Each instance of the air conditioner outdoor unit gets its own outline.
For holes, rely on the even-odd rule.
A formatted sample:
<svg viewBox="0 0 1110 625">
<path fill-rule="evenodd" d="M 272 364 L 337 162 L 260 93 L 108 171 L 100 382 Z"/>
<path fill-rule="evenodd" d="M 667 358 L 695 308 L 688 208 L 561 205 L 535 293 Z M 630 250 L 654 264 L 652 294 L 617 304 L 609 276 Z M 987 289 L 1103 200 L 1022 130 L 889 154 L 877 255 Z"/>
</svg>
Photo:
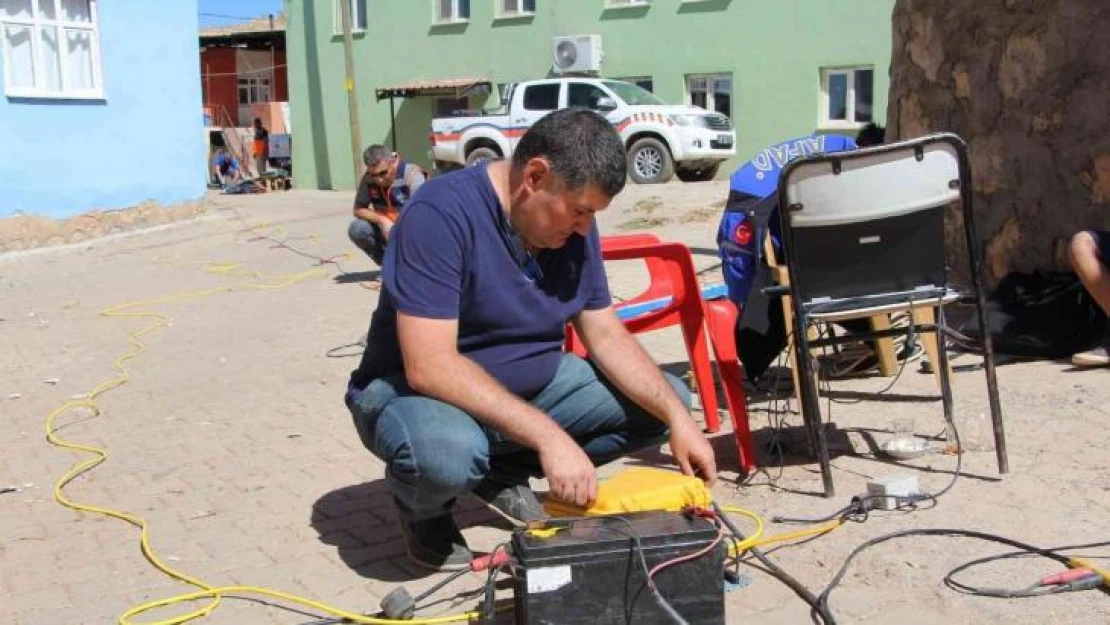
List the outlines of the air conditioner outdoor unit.
<svg viewBox="0 0 1110 625">
<path fill-rule="evenodd" d="M 552 45 L 553 71 L 558 74 L 600 71 L 602 58 L 601 35 L 578 35 L 576 36 L 554 37 Z"/>
</svg>

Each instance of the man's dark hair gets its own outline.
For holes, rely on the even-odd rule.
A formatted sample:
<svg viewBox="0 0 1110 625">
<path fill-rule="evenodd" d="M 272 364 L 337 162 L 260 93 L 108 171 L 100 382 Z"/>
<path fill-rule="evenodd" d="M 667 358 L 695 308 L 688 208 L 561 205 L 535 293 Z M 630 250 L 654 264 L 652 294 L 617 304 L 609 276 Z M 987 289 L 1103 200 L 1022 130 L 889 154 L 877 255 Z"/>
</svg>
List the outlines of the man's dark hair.
<svg viewBox="0 0 1110 625">
<path fill-rule="evenodd" d="M 382 145 L 376 144 L 368 147 L 363 154 L 363 161 L 366 166 L 370 166 L 387 159 L 393 155 Z"/>
<path fill-rule="evenodd" d="M 885 129 L 872 122 L 861 129 L 856 138 L 856 143 L 858 147 L 865 147 L 869 146 L 880 145 L 885 142 Z"/>
<path fill-rule="evenodd" d="M 579 190 L 590 184 L 594 184 L 609 197 L 616 196 L 625 186 L 627 174 L 627 159 L 624 147 L 618 134 L 609 122 L 594 112 L 581 108 L 566 108 L 547 114 L 530 127 L 520 140 L 512 157 L 513 167 L 522 167 L 532 158 L 542 157 L 549 161 L 554 172 L 573 190 Z"/>
</svg>

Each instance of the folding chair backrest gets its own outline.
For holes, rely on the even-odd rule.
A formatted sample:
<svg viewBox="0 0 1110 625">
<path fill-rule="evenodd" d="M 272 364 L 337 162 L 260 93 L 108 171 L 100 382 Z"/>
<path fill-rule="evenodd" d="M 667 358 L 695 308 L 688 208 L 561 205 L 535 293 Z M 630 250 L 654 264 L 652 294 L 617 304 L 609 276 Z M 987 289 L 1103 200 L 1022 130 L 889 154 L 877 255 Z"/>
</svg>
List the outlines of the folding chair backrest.
<svg viewBox="0 0 1110 625">
<path fill-rule="evenodd" d="M 800 163 L 789 172 L 784 206 L 801 207 L 791 211 L 791 227 L 798 228 L 838 225 L 904 215 L 917 211 L 944 206 L 958 199 L 960 192 L 960 174 L 958 154 L 951 144 L 910 142 L 901 147 L 879 151 L 842 152 L 823 160 Z"/>
<path fill-rule="evenodd" d="M 853 151 L 809 157 L 792 162 L 785 168 L 780 181 L 780 215 L 782 219 L 787 262 L 801 302 L 847 299 L 944 288 L 945 279 L 943 222 L 945 206 L 959 199 L 963 183 L 959 150 L 942 135 Z"/>
</svg>

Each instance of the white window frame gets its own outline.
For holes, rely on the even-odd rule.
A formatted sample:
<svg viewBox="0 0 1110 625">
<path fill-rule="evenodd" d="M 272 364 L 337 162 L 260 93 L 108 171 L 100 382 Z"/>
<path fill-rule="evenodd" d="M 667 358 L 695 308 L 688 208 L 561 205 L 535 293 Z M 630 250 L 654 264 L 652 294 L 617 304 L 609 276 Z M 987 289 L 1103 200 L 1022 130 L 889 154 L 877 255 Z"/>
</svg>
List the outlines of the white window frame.
<svg viewBox="0 0 1110 625">
<path fill-rule="evenodd" d="M 359 26 L 360 22 L 365 23 L 368 28 L 369 23 L 368 17 L 360 14 L 364 11 L 368 11 L 366 4 L 370 0 L 334 0 L 333 4 L 334 10 L 334 34 L 339 35 L 343 35 L 342 16 L 342 7 L 341 2 L 349 2 L 351 6 L 351 32 L 357 34 L 365 33 L 367 28 Z"/>
<path fill-rule="evenodd" d="M 495 4 L 495 15 L 499 18 L 508 18 L 530 16 L 535 15 L 535 10 L 525 10 L 524 5 L 524 0 L 513 0 L 517 7 L 511 11 L 505 11 L 503 5 L 503 0 L 494 0 Z M 534 0 L 537 2 L 540 0 Z"/>
<path fill-rule="evenodd" d="M 64 99 L 81 100 L 104 100 L 97 7 L 99 0 L 88 0 L 90 21 L 86 23 L 65 21 L 60 0 L 53 0 L 56 19 L 50 20 L 39 17 L 39 0 L 31 0 L 31 20 L 14 19 L 7 17 L 0 19 L 0 56 L 3 60 L 4 72 L 4 94 L 10 98 Z M 60 67 L 59 72 L 60 90 L 50 90 L 39 87 L 16 87 L 12 85 L 12 72 L 11 53 L 4 30 L 9 25 L 30 27 L 32 31 L 32 75 L 38 77 L 43 60 L 40 52 L 41 44 L 41 28 L 52 27 L 57 29 L 57 42 Z M 66 45 L 66 31 L 86 31 L 90 37 L 90 52 L 92 59 L 92 78 L 94 86 L 90 89 L 68 89 L 69 78 Z"/>
<path fill-rule="evenodd" d="M 238 102 L 240 106 L 272 101 L 272 91 L 271 93 L 272 82 L 269 76 L 244 76 L 240 75 L 237 80 L 237 100 L 239 95 L 238 90 L 246 87 L 247 91 L 247 102 Z M 264 92 L 265 98 L 261 97 Z"/>
<path fill-rule="evenodd" d="M 470 17 L 462 17 L 460 14 L 460 0 L 451 0 L 451 16 L 447 18 L 440 16 L 440 0 L 432 0 L 433 7 L 433 24 L 448 24 L 469 23 Z"/>
<path fill-rule="evenodd" d="M 685 99 L 686 104 L 693 105 L 693 91 L 691 87 L 692 81 L 702 79 L 706 81 L 705 93 L 706 93 L 706 106 L 705 110 L 709 112 L 716 112 L 715 108 L 711 106 L 714 100 L 715 90 L 715 81 L 719 79 L 725 79 L 729 80 L 729 111 L 722 113 L 732 119 L 734 103 L 734 86 L 733 75 L 730 73 L 709 73 L 707 74 L 688 74 L 685 78 Z"/>
<path fill-rule="evenodd" d="M 875 77 L 874 66 L 870 65 L 824 67 L 820 69 L 820 80 L 818 110 L 818 127 L 824 129 L 836 129 L 857 130 L 874 121 L 874 81 Z M 855 73 L 862 70 L 872 72 L 872 121 L 855 122 L 855 108 L 856 104 L 855 89 Z M 836 120 L 829 118 L 829 80 L 832 75 L 845 75 L 847 80 L 845 115 L 846 119 Z"/>
<path fill-rule="evenodd" d="M 603 0 L 604 4 L 604 8 L 626 8 L 640 6 L 650 5 L 651 0 Z"/>
</svg>

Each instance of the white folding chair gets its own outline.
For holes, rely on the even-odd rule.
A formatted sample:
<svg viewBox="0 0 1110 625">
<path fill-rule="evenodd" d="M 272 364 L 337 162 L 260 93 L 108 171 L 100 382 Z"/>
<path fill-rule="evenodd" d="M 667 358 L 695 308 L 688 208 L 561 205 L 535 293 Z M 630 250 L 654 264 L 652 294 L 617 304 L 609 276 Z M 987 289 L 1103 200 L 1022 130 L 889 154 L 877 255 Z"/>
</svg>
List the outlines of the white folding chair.
<svg viewBox="0 0 1110 625">
<path fill-rule="evenodd" d="M 981 282 L 982 259 L 973 224 L 971 175 L 965 142 L 953 134 L 937 134 L 913 140 L 857 150 L 809 157 L 788 163 L 779 180 L 780 213 L 793 314 L 794 356 L 799 365 L 803 419 L 820 464 L 826 497 L 835 494 L 819 403 L 811 348 L 865 338 L 860 336 L 813 340 L 806 330 L 810 324 L 910 310 L 912 320 L 908 327 L 877 329 L 866 335 L 874 339 L 903 334 L 927 333 L 942 392 L 944 417 L 951 427 L 952 413 L 950 370 L 944 345 L 945 325 L 943 305 L 960 297 L 948 288 L 944 252 L 944 211 L 950 203 L 961 201 L 975 299 L 981 328 L 986 326 L 985 296 Z M 985 370 L 1000 474 L 1009 471 L 990 335 L 984 335 Z"/>
</svg>

